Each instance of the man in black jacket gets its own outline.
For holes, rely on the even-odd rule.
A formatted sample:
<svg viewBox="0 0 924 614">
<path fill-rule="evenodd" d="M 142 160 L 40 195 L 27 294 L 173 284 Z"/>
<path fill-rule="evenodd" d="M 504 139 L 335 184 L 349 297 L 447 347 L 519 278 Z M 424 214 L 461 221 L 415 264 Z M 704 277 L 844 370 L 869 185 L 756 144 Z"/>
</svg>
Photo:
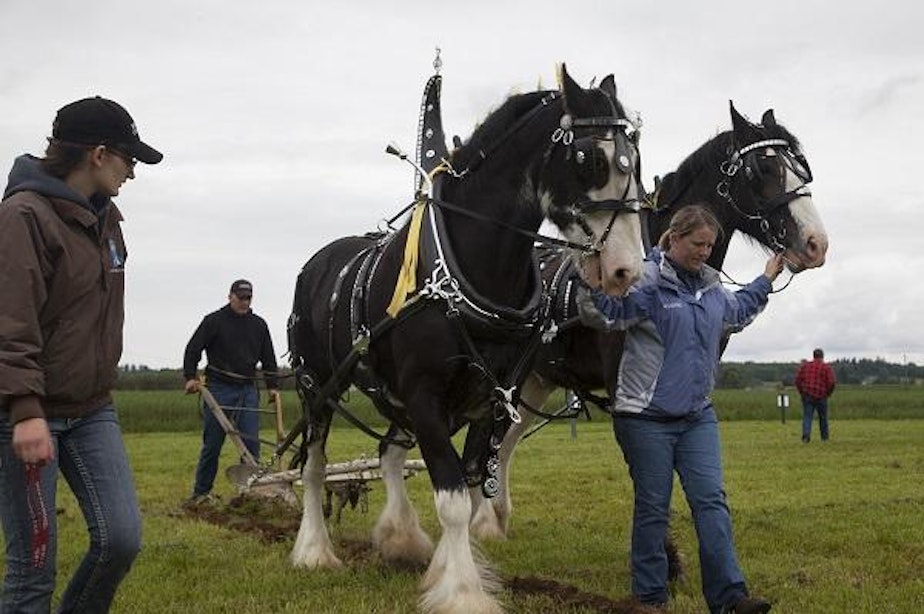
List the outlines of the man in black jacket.
<svg viewBox="0 0 924 614">
<path fill-rule="evenodd" d="M 265 321 L 251 311 L 252 285 L 248 280 L 238 279 L 231 286 L 227 305 L 205 316 L 185 348 L 183 372 L 186 380 L 185 389 L 188 394 L 198 392 L 200 383 L 195 374 L 203 349 L 207 354 L 206 381 L 209 390 L 240 434 L 253 457 L 259 459 L 259 394 L 255 381 L 256 365 L 259 361 L 265 376 L 270 401 L 279 393 L 276 377 L 277 365 L 271 338 Z M 204 427 L 203 442 L 196 472 L 195 483 L 191 502 L 198 502 L 209 497 L 218 468 L 219 457 L 226 433 L 208 408 L 203 406 Z"/>
</svg>

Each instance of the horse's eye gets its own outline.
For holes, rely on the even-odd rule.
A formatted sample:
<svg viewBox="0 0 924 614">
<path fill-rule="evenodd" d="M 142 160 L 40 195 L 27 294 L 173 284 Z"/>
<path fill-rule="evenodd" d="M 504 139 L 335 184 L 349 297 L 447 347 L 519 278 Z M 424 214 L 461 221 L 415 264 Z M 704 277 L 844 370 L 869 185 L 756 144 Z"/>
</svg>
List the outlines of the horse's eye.
<svg viewBox="0 0 924 614">
<path fill-rule="evenodd" d="M 609 164 L 604 150 L 591 138 L 575 140 L 575 167 L 578 175 L 589 187 L 599 189 L 606 184 L 609 174 Z"/>
<path fill-rule="evenodd" d="M 760 191 L 767 187 L 766 184 L 776 178 L 778 184 L 781 177 L 780 166 L 779 160 L 777 156 L 771 156 L 750 154 L 745 160 L 744 168 L 746 177 L 751 183 L 754 190 Z"/>
</svg>

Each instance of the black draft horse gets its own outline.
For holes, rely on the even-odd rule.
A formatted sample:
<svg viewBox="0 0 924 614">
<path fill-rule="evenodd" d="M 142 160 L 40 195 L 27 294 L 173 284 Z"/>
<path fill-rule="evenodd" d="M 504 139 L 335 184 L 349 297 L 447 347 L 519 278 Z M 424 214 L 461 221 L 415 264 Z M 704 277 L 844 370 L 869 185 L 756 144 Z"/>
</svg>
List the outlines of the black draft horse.
<svg viewBox="0 0 924 614">
<path fill-rule="evenodd" d="M 611 75 L 594 88 L 583 89 L 560 67 L 560 89 L 512 96 L 477 128 L 466 144 L 459 145 L 435 175 L 433 198 L 419 201 L 409 222 L 394 234 L 340 238 L 311 257 L 298 277 L 289 331 L 290 349 L 306 420 L 303 517 L 290 560 L 298 567 L 340 567 L 324 522 L 322 504 L 327 440 L 336 398 L 354 383 L 394 425 L 379 447 L 387 501 L 373 532 L 373 541 L 387 562 L 430 564 L 422 581 L 421 609 L 426 612 L 499 612 L 500 606 L 491 593 L 497 587 L 470 547 L 469 523 L 473 509 L 468 488 L 485 487 L 506 427 L 518 419 L 514 391 L 527 376 L 543 325 L 544 294 L 533 250 L 534 236 L 514 229 L 537 230 L 544 218 L 550 219 L 573 244 L 585 245 L 593 254 L 580 260 L 599 275 L 598 284 L 609 293 L 623 292 L 639 275 L 642 256 L 639 215 L 638 151 Z M 408 499 L 402 473 L 407 450 L 416 440 L 428 469 L 442 533 L 435 551 Z M 450 438 L 467 424 L 468 428 L 463 455 L 455 450 Z"/>
<path fill-rule="evenodd" d="M 643 210 L 643 232 L 647 246 L 656 245 L 674 213 L 688 204 L 703 204 L 713 212 L 723 228 L 707 264 L 720 271 L 733 233 L 738 231 L 767 250 L 782 252 L 791 274 L 823 265 L 829 240 L 806 185 L 813 179 L 797 138 L 776 121 L 772 110 L 765 111 L 760 124 L 752 124 L 729 105 L 733 129 L 716 135 L 684 160 L 675 171 L 666 175 L 655 193 L 655 211 Z M 544 283 L 548 284 L 555 303 L 554 316 L 560 330 L 553 340 L 540 348 L 534 367 L 521 392 L 522 402 L 532 408 L 541 408 L 556 388 L 573 389 L 580 398 L 601 403 L 594 390 L 615 388 L 624 337 L 624 332 L 605 333 L 580 325 L 570 298 L 579 276 L 571 264 L 559 255 L 549 259 L 543 270 Z M 523 420 L 509 429 L 499 452 L 499 491 L 496 498 L 479 500 L 472 524 L 472 533 L 481 538 L 503 539 L 507 534 L 512 507 L 509 485 L 509 468 L 516 445 L 537 416 L 524 409 Z"/>
</svg>

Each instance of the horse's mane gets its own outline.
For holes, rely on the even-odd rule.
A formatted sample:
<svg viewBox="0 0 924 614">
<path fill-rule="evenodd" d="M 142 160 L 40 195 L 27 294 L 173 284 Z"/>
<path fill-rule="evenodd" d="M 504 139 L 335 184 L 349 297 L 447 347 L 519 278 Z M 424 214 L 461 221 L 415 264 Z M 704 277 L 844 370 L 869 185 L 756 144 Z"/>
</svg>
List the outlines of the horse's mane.
<svg viewBox="0 0 924 614">
<path fill-rule="evenodd" d="M 452 153 L 452 161 L 457 170 L 463 169 L 470 165 L 479 153 L 493 146 L 500 137 L 522 117 L 536 107 L 544 96 L 551 94 L 554 90 L 542 90 L 533 92 L 512 95 L 503 102 L 500 107 L 493 111 L 479 124 L 466 142 Z"/>
<path fill-rule="evenodd" d="M 717 175 L 723 162 L 728 159 L 731 152 L 733 136 L 733 131 L 729 130 L 720 133 L 706 142 L 682 161 L 675 171 L 665 175 L 664 181 L 665 188 L 659 196 L 659 201 L 670 205 L 684 192 L 691 187 L 696 179 L 711 178 Z M 760 134 L 759 139 L 786 139 L 793 150 L 798 151 L 801 147 L 797 138 L 781 125 L 776 124 L 771 126 L 756 126 Z"/>
</svg>

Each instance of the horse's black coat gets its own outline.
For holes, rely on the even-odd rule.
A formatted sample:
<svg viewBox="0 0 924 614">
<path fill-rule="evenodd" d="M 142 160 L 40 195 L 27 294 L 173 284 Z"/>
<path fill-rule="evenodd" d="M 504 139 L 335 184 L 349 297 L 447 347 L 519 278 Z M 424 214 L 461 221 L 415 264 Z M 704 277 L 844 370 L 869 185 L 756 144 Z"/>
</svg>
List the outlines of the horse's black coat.
<svg viewBox="0 0 924 614">
<path fill-rule="evenodd" d="M 487 302 L 521 320 L 493 326 L 458 318 L 446 300 L 421 300 L 405 308 L 393 323 L 386 314 L 404 254 L 408 226 L 387 237 L 347 237 L 329 244 L 311 258 L 298 277 L 289 334 L 291 356 L 308 421 L 307 442 L 326 441 L 332 416 L 330 404 L 317 399 L 318 385 L 330 382 L 333 374 L 351 353 L 357 321 L 373 334 L 361 363 L 332 387 L 335 396 L 354 383 L 369 394 L 382 414 L 417 438 L 435 490 L 460 491 L 481 477 L 491 435 L 502 433 L 510 418 L 500 404 L 489 404 L 497 382 L 506 387 L 519 383 L 530 369 L 516 370 L 533 335 L 538 333 L 539 317 L 527 308 L 537 295 L 538 275 L 533 259 L 533 240 L 495 225 L 448 210 L 443 212 L 447 242 L 467 283 Z M 610 76 L 599 89 L 583 90 L 564 73 L 563 93 L 543 91 L 514 96 L 488 117 L 450 160 L 454 172 L 442 176 L 440 199 L 528 230 L 537 230 L 544 216 L 568 223 L 572 218 L 565 212 L 592 188 L 575 170 L 571 149 L 550 139 L 565 113 L 575 118 L 625 117 Z M 466 424 L 470 424 L 464 466 L 449 437 Z M 598 127 L 574 129 L 577 137 L 606 132 Z M 418 267 L 418 290 L 430 270 L 424 261 Z M 550 211 L 541 210 L 538 194 L 542 191 L 549 195 Z M 356 278 L 362 268 L 372 272 L 367 283 Z"/>
</svg>

